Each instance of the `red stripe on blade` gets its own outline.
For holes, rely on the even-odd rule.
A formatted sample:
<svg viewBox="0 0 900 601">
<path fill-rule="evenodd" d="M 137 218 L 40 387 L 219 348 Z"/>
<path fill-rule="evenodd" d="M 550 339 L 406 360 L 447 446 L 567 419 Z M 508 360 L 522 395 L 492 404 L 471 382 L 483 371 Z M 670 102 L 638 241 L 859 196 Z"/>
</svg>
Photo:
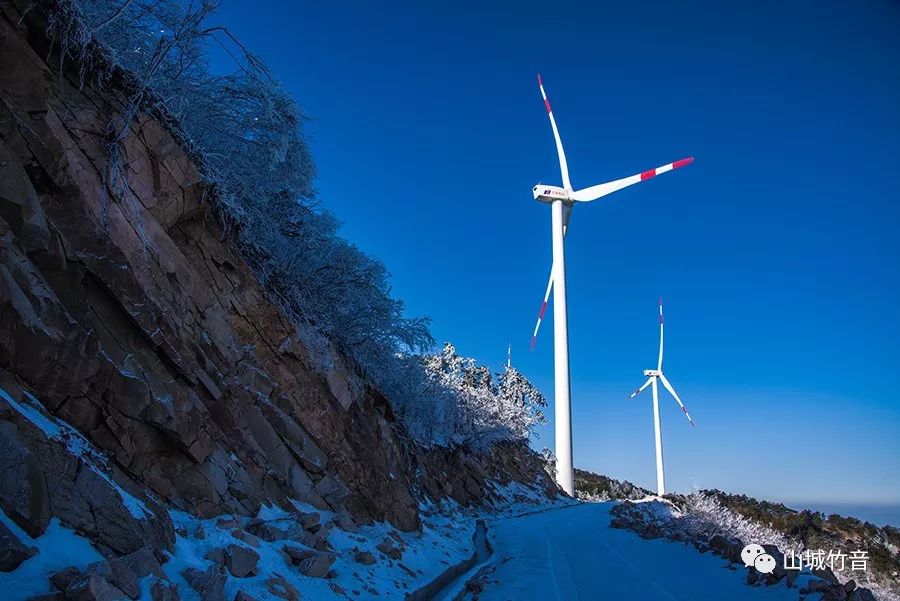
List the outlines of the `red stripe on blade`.
<svg viewBox="0 0 900 601">
<path fill-rule="evenodd" d="M 693 162 L 695 158 L 691 157 L 687 157 L 689 158 L 682 159 L 674 162 L 673 165 L 673 169 L 676 169 L 687 165 Z"/>
<path fill-rule="evenodd" d="M 548 100 L 549 99 L 544 99 L 545 106 L 548 113 L 550 113 L 552 112 L 550 104 Z"/>
<path fill-rule="evenodd" d="M 534 350 L 535 345 L 536 341 L 536 337 L 533 336 L 531 340 L 530 346 L 531 350 Z"/>
<path fill-rule="evenodd" d="M 655 169 L 651 169 L 641 173 L 640 177 L 642 181 L 649 179 L 655 176 L 656 175 L 656 171 Z"/>
<path fill-rule="evenodd" d="M 544 302 L 541 307 L 539 313 L 539 321 L 543 318 L 547 304 L 548 303 Z"/>
<path fill-rule="evenodd" d="M 537 78 L 539 86 L 542 86 L 542 78 L 540 74 L 537 74 Z"/>
</svg>

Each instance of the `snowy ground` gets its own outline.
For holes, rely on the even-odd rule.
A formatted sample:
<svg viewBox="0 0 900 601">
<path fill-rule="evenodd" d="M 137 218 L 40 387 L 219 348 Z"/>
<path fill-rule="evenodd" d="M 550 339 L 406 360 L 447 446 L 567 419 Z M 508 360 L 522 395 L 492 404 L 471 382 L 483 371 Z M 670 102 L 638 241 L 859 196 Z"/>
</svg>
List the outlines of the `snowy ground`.
<svg viewBox="0 0 900 601">
<path fill-rule="evenodd" d="M 474 523 L 459 516 L 437 514 L 424 517 L 422 533 L 393 533 L 403 540 L 406 548 L 401 561 L 390 560 L 374 548 L 393 530 L 388 524 L 377 523 L 350 534 L 335 527 L 328 539 L 337 558 L 333 566 L 337 577 L 330 579 L 305 577 L 291 566 L 280 550 L 285 543 L 299 544 L 289 540 L 269 542 L 261 541 L 254 550 L 260 555 L 258 576 L 243 578 L 227 577 L 226 598 L 231 600 L 240 589 L 258 599 L 278 599 L 266 590 L 265 579 L 273 574 L 281 575 L 306 598 L 325 599 L 346 598 L 340 589 L 352 598 L 368 598 L 376 593 L 385 599 L 402 598 L 406 592 L 426 583 L 438 572 L 470 555 Z M 181 574 L 185 568 L 194 567 L 203 570 L 213 564 L 203 556 L 211 549 L 234 544 L 245 545 L 230 535 L 230 528 L 222 529 L 215 526 L 219 519 L 234 519 L 242 524 L 247 518 L 223 516 L 208 520 L 199 520 L 181 512 L 172 511 L 172 516 L 178 529 L 187 534 L 177 536 L 175 553 L 163 567 L 170 581 L 178 585 L 182 601 L 199 601 L 199 595 L 189 587 Z M 353 559 L 356 550 L 369 551 L 381 560 L 370 566 L 359 564 Z M 259 517 L 268 520 L 289 516 L 284 511 L 269 507 L 262 510 Z M 317 511 L 325 523 L 332 515 L 298 503 L 297 508 L 303 511 Z M 204 531 L 203 538 L 196 537 L 198 525 Z"/>
<path fill-rule="evenodd" d="M 726 568 L 726 561 L 709 553 L 703 555 L 691 546 L 659 540 L 643 540 L 630 531 L 609 528 L 611 502 L 591 503 L 489 522 L 489 539 L 495 552 L 487 564 L 486 585 L 479 601 L 627 599 L 634 601 L 695 601 L 717 599 L 732 601 L 797 601 L 798 588 L 789 589 L 782 585 L 770 587 L 752 587 L 745 584 L 744 570 L 732 571 Z"/>
<path fill-rule="evenodd" d="M 480 518 L 501 518 L 578 502 L 562 497 L 548 501 L 541 487 L 513 483 L 493 488 L 493 507 L 461 507 L 452 500 L 419 505 L 423 527 L 421 532 L 399 532 L 386 523 L 373 523 L 350 533 L 335 526 L 328 528 L 327 540 L 335 559 L 332 579 L 309 577 L 298 572 L 283 552 L 284 545 L 305 546 L 295 540 L 256 541 L 255 547 L 232 536 L 232 529 L 246 527 L 250 517 L 223 515 L 206 521 L 173 509 L 169 512 L 177 532 L 175 550 L 162 566 L 168 581 L 175 584 L 183 601 L 199 601 L 199 594 L 188 585 L 183 573 L 186 568 L 205 570 L 214 563 L 205 557 L 210 550 L 234 544 L 250 548 L 259 555 L 258 575 L 242 578 L 228 575 L 225 585 L 226 599 L 232 599 L 240 589 L 261 601 L 279 599 L 266 588 L 267 577 L 277 574 L 298 590 L 302 598 L 323 599 L 403 599 L 408 593 L 429 583 L 448 568 L 471 557 L 476 520 Z M 82 568 L 103 558 L 87 539 L 53 519 L 45 533 L 36 538 L 29 537 L 0 509 L 0 521 L 37 553 L 12 572 L 0 572 L 0 599 L 16 601 L 51 591 L 50 575 L 71 565 Z M 125 491 L 112 478 L 106 456 L 67 423 L 49 414 L 37 399 L 26 393 L 27 400 L 18 402 L 0 388 L 0 399 L 37 427 L 50 439 L 58 442 L 111 485 L 133 516 L 142 520 L 149 512 L 142 502 Z M 377 550 L 376 546 L 387 538 L 401 543 L 403 551 L 401 559 L 394 559 Z M 291 519 L 291 514 L 275 507 L 263 507 L 257 518 L 264 520 Z M 295 501 L 296 511 L 318 513 L 323 524 L 330 523 L 335 515 Z M 369 551 L 377 561 L 371 566 L 355 561 L 358 551 Z M 141 599 L 149 599 L 153 576 L 140 581 Z M 220 521 L 234 525 L 218 527 Z"/>
</svg>

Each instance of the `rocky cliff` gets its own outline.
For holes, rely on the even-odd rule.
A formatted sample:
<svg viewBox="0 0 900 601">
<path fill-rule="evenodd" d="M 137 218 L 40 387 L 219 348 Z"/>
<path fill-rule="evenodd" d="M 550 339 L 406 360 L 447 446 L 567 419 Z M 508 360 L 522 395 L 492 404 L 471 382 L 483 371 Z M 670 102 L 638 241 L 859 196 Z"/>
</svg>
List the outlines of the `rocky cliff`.
<svg viewBox="0 0 900 601">
<path fill-rule="evenodd" d="M 24 10 L 25 2 L 0 2 L 0 390 L 0 509 L 32 537 L 42 533 L 52 516 L 89 538 L 106 554 L 130 553 L 149 543 L 155 549 L 172 548 L 174 538 L 169 509 L 177 508 L 202 518 L 223 514 L 255 515 L 263 504 L 289 508 L 291 498 L 351 517 L 358 523 L 386 520 L 403 531 L 419 528 L 419 503 L 425 496 L 450 497 L 465 505 L 489 498 L 491 481 L 538 481 L 552 489 L 536 458 L 517 446 L 498 447 L 486 457 L 417 448 L 394 422 L 389 402 L 335 350 L 325 362 L 313 359 L 295 325 L 270 301 L 209 210 L 208 195 L 197 166 L 158 116 L 143 113 L 134 119 L 120 148 L 124 194 L 105 179 L 110 123 L 124 108 L 115 76 L 101 90 L 79 76 L 84 67 L 60 59 L 40 9 Z"/>
</svg>

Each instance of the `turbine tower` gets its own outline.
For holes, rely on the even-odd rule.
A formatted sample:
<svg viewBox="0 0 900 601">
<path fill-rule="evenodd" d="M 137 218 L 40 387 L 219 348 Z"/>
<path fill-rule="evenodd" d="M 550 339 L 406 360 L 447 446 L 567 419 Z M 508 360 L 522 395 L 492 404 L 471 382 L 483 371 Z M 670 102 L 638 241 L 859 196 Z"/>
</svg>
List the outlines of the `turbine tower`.
<svg viewBox="0 0 900 601">
<path fill-rule="evenodd" d="M 628 177 L 574 191 L 570 181 L 567 163 L 557 125 L 540 75 L 538 75 L 538 85 L 548 114 L 556 145 L 563 187 L 538 184 L 532 188 L 535 200 L 551 204 L 552 249 L 553 259 L 551 273 L 532 339 L 532 349 L 552 290 L 554 294 L 554 313 L 555 441 L 557 464 L 557 482 L 562 489 L 571 496 L 575 495 L 572 449 L 567 317 L 565 279 L 564 242 L 572 208 L 575 202 L 589 202 L 671 170 L 687 165 L 694 160 L 690 157 Z"/>
<path fill-rule="evenodd" d="M 656 459 L 657 483 L 657 492 L 659 496 L 665 495 L 665 485 L 663 457 L 658 396 L 657 378 L 661 381 L 663 385 L 675 399 L 690 423 L 695 427 L 694 423 L 682 401 L 662 371 L 663 359 L 663 353 L 664 325 L 662 297 L 659 301 L 659 325 L 660 329 L 658 362 L 657 369 L 644 370 L 643 374 L 649 378 L 643 385 L 632 393 L 629 398 L 634 398 L 650 385 L 652 390 Z"/>
</svg>

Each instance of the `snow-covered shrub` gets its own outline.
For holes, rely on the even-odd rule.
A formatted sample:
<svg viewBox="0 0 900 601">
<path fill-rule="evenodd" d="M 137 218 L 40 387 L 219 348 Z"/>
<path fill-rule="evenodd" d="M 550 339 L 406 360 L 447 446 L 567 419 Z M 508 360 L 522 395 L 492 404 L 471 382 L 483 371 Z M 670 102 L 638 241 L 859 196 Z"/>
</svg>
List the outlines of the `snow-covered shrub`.
<svg viewBox="0 0 900 601">
<path fill-rule="evenodd" d="M 542 412 L 547 400 L 517 369 L 508 366 L 501 372 L 494 374 L 486 367 L 478 365 L 474 359 L 460 356 L 452 344 L 446 343 L 441 353 L 410 358 L 409 373 L 414 374 L 419 390 L 402 398 L 406 401 L 397 403 L 397 409 L 412 434 L 420 441 L 429 444 L 461 445 L 479 448 L 498 440 L 523 440 L 530 436 L 535 426 L 547 421 Z"/>
<path fill-rule="evenodd" d="M 687 496 L 673 495 L 665 498 L 653 497 L 635 503 L 626 502 L 614 508 L 612 512 L 615 519 L 612 525 L 631 529 L 647 537 L 661 537 L 698 543 L 707 543 L 717 535 L 730 539 L 738 538 L 744 544 L 774 544 L 780 549 L 793 549 L 799 552 L 804 548 L 800 543 L 776 530 L 745 517 L 724 506 L 712 495 L 704 491 L 698 491 Z"/>
<path fill-rule="evenodd" d="M 708 540 L 717 534 L 730 538 L 737 538 L 746 544 L 774 544 L 780 549 L 794 549 L 799 552 L 803 548 L 798 541 L 790 538 L 780 532 L 723 506 L 715 496 L 704 491 L 696 491 L 686 497 L 677 528 L 692 540 Z"/>
</svg>

